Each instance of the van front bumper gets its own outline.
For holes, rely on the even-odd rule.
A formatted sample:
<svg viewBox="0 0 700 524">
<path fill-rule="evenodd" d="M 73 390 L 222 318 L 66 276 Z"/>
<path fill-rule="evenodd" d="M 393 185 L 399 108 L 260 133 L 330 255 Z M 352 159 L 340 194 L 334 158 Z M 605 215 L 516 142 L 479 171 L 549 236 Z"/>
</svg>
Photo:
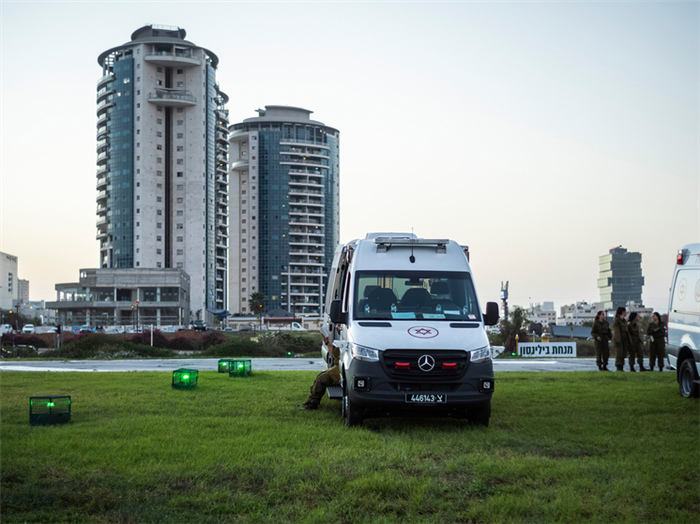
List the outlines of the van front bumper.
<svg viewBox="0 0 700 524">
<path fill-rule="evenodd" d="M 472 408 L 487 404 L 491 398 L 495 385 L 492 361 L 480 363 L 469 363 L 465 373 L 452 379 L 446 377 L 432 378 L 429 372 L 419 379 L 403 380 L 388 376 L 379 362 L 369 362 L 353 359 L 345 372 L 346 387 L 350 401 L 363 408 L 382 408 L 420 410 L 450 410 Z M 433 399 L 429 402 L 411 402 L 407 399 L 415 398 L 415 396 Z"/>
</svg>

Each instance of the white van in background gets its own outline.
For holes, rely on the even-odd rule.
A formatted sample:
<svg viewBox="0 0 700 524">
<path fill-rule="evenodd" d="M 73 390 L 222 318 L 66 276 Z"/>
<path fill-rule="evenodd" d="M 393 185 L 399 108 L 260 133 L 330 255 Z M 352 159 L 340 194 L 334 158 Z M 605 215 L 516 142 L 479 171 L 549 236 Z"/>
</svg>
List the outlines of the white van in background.
<svg viewBox="0 0 700 524">
<path fill-rule="evenodd" d="M 451 415 L 465 418 L 478 425 L 488 426 L 494 382 L 491 348 L 484 327 L 498 322 L 498 304 L 488 302 L 485 315 L 480 308 L 468 260 L 468 249 L 453 241 L 442 239 L 420 239 L 411 234 L 372 234 L 337 248 L 329 277 L 323 329 L 333 334 L 333 344 L 341 350 L 340 369 L 344 418 L 347 426 L 360 425 L 364 418 L 395 412 L 412 415 Z"/>
<path fill-rule="evenodd" d="M 700 243 L 687 245 L 678 252 L 670 293 L 667 323 L 667 353 L 670 366 L 677 370 L 677 378 L 681 395 L 687 398 L 700 396 Z"/>
</svg>

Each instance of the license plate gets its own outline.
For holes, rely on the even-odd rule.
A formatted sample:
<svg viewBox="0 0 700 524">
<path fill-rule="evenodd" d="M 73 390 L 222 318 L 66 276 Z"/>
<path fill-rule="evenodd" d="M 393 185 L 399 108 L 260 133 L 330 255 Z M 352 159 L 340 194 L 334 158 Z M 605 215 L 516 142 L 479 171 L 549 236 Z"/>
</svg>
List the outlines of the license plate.
<svg viewBox="0 0 700 524">
<path fill-rule="evenodd" d="M 418 394 L 406 393 L 405 398 L 406 403 L 427 404 L 447 403 L 447 394 Z"/>
</svg>

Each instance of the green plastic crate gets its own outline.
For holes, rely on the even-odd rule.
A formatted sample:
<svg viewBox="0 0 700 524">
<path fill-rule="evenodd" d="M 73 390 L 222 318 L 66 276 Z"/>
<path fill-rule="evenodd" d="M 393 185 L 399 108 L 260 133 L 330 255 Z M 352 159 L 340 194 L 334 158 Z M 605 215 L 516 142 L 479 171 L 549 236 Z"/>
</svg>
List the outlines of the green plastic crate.
<svg viewBox="0 0 700 524">
<path fill-rule="evenodd" d="M 196 388 L 198 379 L 198 370 L 192 369 L 181 368 L 174 371 L 172 377 L 172 388 L 177 389 L 192 389 Z"/>
<path fill-rule="evenodd" d="M 252 375 L 252 365 L 251 360 L 235 359 L 230 362 L 229 375 L 231 377 L 248 377 Z"/>
<path fill-rule="evenodd" d="M 69 422 L 71 417 L 71 397 L 64 395 L 52 395 L 44 396 L 30 397 L 30 426 L 42 426 L 56 424 L 61 424 Z"/>
<path fill-rule="evenodd" d="M 229 373 L 233 360 L 231 359 L 220 359 L 218 363 L 218 372 L 221 373 Z"/>
</svg>

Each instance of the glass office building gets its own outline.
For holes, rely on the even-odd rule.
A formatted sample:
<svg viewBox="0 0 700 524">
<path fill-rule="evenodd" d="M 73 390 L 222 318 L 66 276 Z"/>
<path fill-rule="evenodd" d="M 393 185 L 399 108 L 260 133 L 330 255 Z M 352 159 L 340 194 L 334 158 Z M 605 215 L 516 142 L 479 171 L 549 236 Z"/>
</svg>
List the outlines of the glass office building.
<svg viewBox="0 0 700 524">
<path fill-rule="evenodd" d="M 216 82 L 218 59 L 214 53 L 185 40 L 186 30 L 176 27 L 149 25 L 134 31 L 129 42 L 104 52 L 97 58 L 103 73 L 97 84 L 97 238 L 100 243 L 100 268 L 180 268 L 191 277 L 190 305 L 193 313 L 204 312 L 226 309 L 228 241 L 228 112 L 225 108 L 228 99 Z"/>
<path fill-rule="evenodd" d="M 599 263 L 600 271 L 597 285 L 600 295 L 600 300 L 604 305 L 604 310 L 614 310 L 618 307 L 624 307 L 630 310 L 633 303 L 638 306 L 642 306 L 642 290 L 644 283 L 641 266 L 641 253 L 631 252 L 619 246 L 609 250 L 609 254 L 599 257 Z"/>
<path fill-rule="evenodd" d="M 266 312 L 280 307 L 296 316 L 317 316 L 321 313 L 327 277 L 339 236 L 339 130 L 310 119 L 311 110 L 286 106 L 267 106 L 257 111 L 259 116 L 233 125 L 230 130 L 231 220 L 231 244 L 229 270 L 229 310 L 233 313 L 249 313 L 249 300 L 253 293 L 260 292 L 264 295 Z"/>
</svg>

